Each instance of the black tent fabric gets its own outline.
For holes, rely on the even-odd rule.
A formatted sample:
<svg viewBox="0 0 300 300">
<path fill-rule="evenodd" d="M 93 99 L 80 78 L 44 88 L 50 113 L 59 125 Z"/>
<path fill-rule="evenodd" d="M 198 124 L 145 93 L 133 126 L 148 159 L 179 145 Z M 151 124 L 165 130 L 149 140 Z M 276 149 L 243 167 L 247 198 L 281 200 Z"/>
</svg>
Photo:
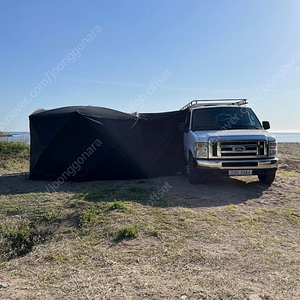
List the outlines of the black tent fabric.
<svg viewBox="0 0 300 300">
<path fill-rule="evenodd" d="M 107 108 L 88 106 L 74 106 L 48 110 L 38 110 L 29 116 L 31 141 L 30 156 L 30 179 L 55 179 L 77 181 L 82 181 L 104 179 L 121 179 L 144 178 L 163 176 L 174 174 L 185 169 L 185 164 L 183 150 L 183 137 L 182 132 L 178 131 L 178 124 L 185 121 L 186 111 L 178 111 L 159 113 L 129 114 Z"/>
</svg>

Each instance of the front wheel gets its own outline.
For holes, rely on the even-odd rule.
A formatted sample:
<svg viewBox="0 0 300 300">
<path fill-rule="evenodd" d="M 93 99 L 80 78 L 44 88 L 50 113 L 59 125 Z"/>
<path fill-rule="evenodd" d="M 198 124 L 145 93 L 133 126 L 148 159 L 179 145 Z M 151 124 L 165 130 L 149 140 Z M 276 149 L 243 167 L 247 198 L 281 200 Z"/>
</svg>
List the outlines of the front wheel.
<svg viewBox="0 0 300 300">
<path fill-rule="evenodd" d="M 189 157 L 187 168 L 187 170 L 188 180 L 190 184 L 194 184 L 199 183 L 199 175 L 197 171 L 196 164 L 191 154 Z"/>
<path fill-rule="evenodd" d="M 276 172 L 273 172 L 275 173 L 271 173 L 266 175 L 258 175 L 258 177 L 261 183 L 268 184 L 272 184 L 272 183 L 275 179 Z"/>
</svg>

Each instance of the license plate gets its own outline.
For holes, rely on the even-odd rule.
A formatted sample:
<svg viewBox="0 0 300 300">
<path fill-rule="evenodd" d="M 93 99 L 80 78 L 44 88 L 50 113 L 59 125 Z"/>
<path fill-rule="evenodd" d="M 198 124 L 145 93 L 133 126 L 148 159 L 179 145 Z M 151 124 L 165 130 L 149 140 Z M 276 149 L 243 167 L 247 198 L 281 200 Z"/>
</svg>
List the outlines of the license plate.
<svg viewBox="0 0 300 300">
<path fill-rule="evenodd" d="M 252 170 L 229 170 L 229 175 L 232 176 L 241 176 L 252 175 Z"/>
</svg>

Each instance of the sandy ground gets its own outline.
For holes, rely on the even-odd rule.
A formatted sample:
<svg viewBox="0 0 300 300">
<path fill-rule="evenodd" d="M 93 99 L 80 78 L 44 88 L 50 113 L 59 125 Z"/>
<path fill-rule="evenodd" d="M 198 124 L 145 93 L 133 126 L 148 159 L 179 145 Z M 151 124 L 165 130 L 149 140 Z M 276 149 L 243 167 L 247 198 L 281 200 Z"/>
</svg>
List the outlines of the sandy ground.
<svg viewBox="0 0 300 300">
<path fill-rule="evenodd" d="M 256 300 L 287 299 L 300 299 L 300 291 L 299 280 L 295 274 L 299 275 L 300 239 L 298 227 L 276 228 L 276 237 L 292 245 L 290 258 L 287 248 L 281 251 L 287 256 L 286 261 L 292 265 L 290 270 L 288 264 L 265 274 L 256 264 L 255 251 L 250 252 L 241 245 L 246 242 L 241 242 L 240 249 L 235 249 L 242 237 L 242 231 L 225 231 L 221 225 L 216 227 L 216 235 L 223 230 L 227 241 L 222 247 L 200 243 L 195 237 L 187 238 L 186 249 L 176 250 L 179 261 L 175 261 L 175 265 L 163 264 L 161 258 L 147 260 L 142 255 L 139 259 L 145 262 L 133 265 L 129 274 L 126 268 L 116 269 L 113 262 L 109 263 L 104 268 L 107 279 L 103 278 L 101 274 L 93 271 L 88 272 L 88 266 L 82 267 L 81 273 L 76 273 L 75 269 L 66 271 L 68 277 L 72 275 L 73 285 L 77 285 L 78 291 L 66 293 L 62 292 L 64 288 L 58 285 L 46 292 L 25 278 L 30 275 L 32 280 L 38 280 L 34 274 L 39 268 L 39 249 L 35 251 L 26 257 L 11 261 L 1 266 L 0 277 L 0 299 L 85 299 L 217 299 L 221 300 L 242 299 Z M 300 191 L 300 143 L 280 143 L 279 148 L 280 165 L 275 182 L 270 186 L 261 184 L 256 177 L 242 177 L 207 180 L 197 185 L 189 185 L 186 176 L 174 176 L 144 180 L 143 188 L 160 190 L 166 184 L 170 186 L 162 202 L 156 201 L 155 207 L 167 207 L 168 213 L 184 213 L 192 211 L 196 213 L 205 214 L 209 213 L 216 214 L 224 212 L 224 208 L 237 206 L 241 213 L 245 214 L 260 210 L 280 210 L 287 207 L 299 212 L 300 202 L 295 193 Z M 35 192 L 45 193 L 48 182 L 40 181 L 28 181 L 25 174 L 5 174 L 0 177 L 0 195 L 23 194 Z M 229 258 L 230 266 L 226 263 L 216 265 L 210 269 L 208 265 L 199 267 L 198 261 L 192 265 L 187 262 L 181 263 L 180 251 L 184 251 L 202 247 L 204 252 L 214 252 L 216 256 L 230 255 L 235 252 L 237 259 Z M 232 285 L 226 287 L 226 273 L 222 275 L 222 279 L 216 279 L 215 293 L 209 288 L 196 288 L 202 273 L 208 276 L 222 274 L 222 268 L 227 270 L 228 276 L 237 277 Z M 63 193 L 87 193 L 100 182 L 78 183 L 69 182 L 62 185 L 59 191 Z M 142 249 L 156 247 L 159 241 L 146 238 L 139 238 L 127 244 Z M 136 185 L 138 181 L 110 181 L 104 182 L 121 190 L 129 185 Z M 250 255 L 247 259 L 247 264 L 240 262 L 243 250 Z M 102 292 L 96 293 L 91 280 L 96 285 L 102 286 Z M 116 247 L 114 251 L 124 251 L 125 243 Z M 249 234 L 249 239 L 254 241 L 260 233 Z M 236 292 L 222 294 L 227 288 Z M 271 225 L 263 235 L 271 234 Z M 184 282 L 191 285 L 188 289 L 184 288 Z M 50 277 L 53 271 L 46 267 Z M 111 267 L 115 275 L 108 273 Z M 113 285 L 109 280 L 117 280 Z M 300 218 L 295 212 L 293 217 Z M 253 255 L 253 266 L 251 262 L 251 255 Z M 87 262 L 93 264 L 93 258 Z M 249 268 L 249 272 L 240 268 Z M 224 286 L 218 286 L 221 281 Z M 288 288 L 281 287 L 281 283 Z M 257 271 L 254 275 L 254 266 Z M 66 284 L 64 279 L 61 284 Z M 14 268 L 20 268 L 19 272 Z"/>
</svg>

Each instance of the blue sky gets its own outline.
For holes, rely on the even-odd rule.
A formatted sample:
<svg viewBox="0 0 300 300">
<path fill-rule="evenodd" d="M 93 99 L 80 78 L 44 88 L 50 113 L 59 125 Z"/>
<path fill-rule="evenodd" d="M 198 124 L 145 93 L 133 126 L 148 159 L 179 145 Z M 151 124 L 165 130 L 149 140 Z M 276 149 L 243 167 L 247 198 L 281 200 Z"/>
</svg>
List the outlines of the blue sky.
<svg viewBox="0 0 300 300">
<path fill-rule="evenodd" d="M 28 115 L 39 108 L 49 109 L 63 106 L 80 105 L 102 106 L 124 111 L 152 112 L 177 110 L 193 99 L 228 98 L 247 98 L 260 119 L 270 121 L 273 131 L 300 131 L 300 89 L 299 85 L 300 73 L 300 1 L 263 1 L 259 0 L 243 1 L 160 0 L 52 1 L 2 1 L 0 3 L 1 48 L 0 63 L 0 131 L 28 131 Z"/>
</svg>

